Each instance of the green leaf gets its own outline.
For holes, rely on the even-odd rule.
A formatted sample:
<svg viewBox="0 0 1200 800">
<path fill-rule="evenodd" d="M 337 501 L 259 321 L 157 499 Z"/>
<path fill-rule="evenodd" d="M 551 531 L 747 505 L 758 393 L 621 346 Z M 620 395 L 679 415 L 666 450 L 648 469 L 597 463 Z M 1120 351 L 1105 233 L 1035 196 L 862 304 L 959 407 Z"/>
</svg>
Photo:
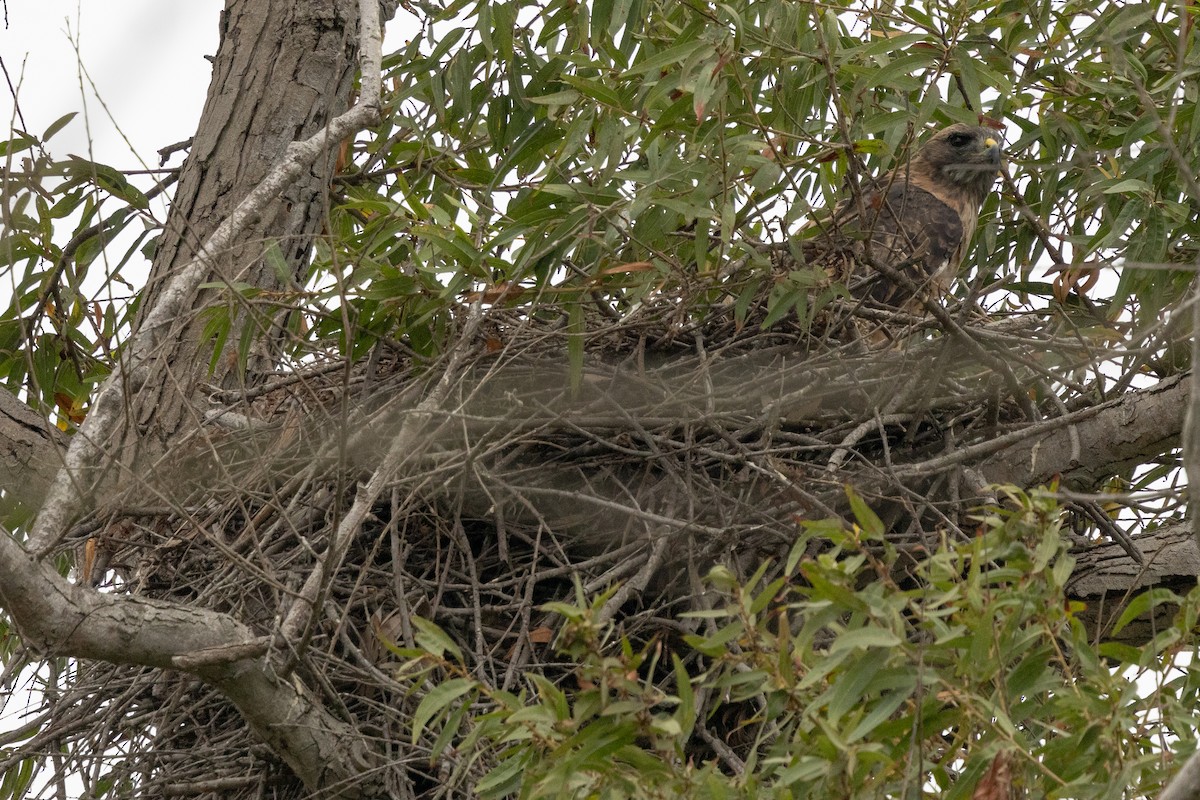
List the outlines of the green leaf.
<svg viewBox="0 0 1200 800">
<path fill-rule="evenodd" d="M 604 105 L 617 109 L 624 109 L 624 103 L 621 97 L 616 91 L 597 81 L 591 80 L 574 75 L 566 74 L 561 76 L 561 80 L 575 88 L 579 93 L 599 102 Z"/>
<path fill-rule="evenodd" d="M 855 491 L 851 485 L 845 484 L 845 490 L 856 521 L 868 538 L 875 539 L 882 538 L 885 532 L 885 527 L 881 520 L 859 495 Z"/>
<path fill-rule="evenodd" d="M 424 618 L 413 615 L 410 620 L 416 630 L 414 635 L 417 645 L 435 657 L 441 657 L 448 653 L 455 662 L 462 663 L 463 657 L 460 649 L 445 633 L 442 629 L 432 622 Z"/>
<path fill-rule="evenodd" d="M 490 800 L 494 798 L 502 798 L 514 796 L 521 786 L 523 774 L 528 765 L 530 751 L 520 751 L 521 757 L 511 757 L 501 761 L 484 776 L 474 788 L 482 800 Z"/>
<path fill-rule="evenodd" d="M 497 166 L 495 171 L 497 182 L 504 180 L 509 170 L 528 164 L 540 154 L 545 146 L 560 139 L 559 131 L 550 121 L 542 119 L 535 122 L 524 134 L 519 137 Z"/>
<path fill-rule="evenodd" d="M 1104 194 L 1133 193 L 1147 193 L 1152 192 L 1152 187 L 1144 181 L 1130 178 L 1118 181 L 1106 186 L 1102 190 Z"/>
<path fill-rule="evenodd" d="M 529 102 L 541 105 L 568 105 L 577 101 L 580 97 L 580 92 L 573 90 L 563 90 L 545 95 L 527 98 Z"/>
<path fill-rule="evenodd" d="M 10 156 L 31 148 L 37 144 L 37 140 L 34 138 L 25 134 L 19 134 L 13 138 L 6 141 L 0 141 L 0 157 Z"/>
<path fill-rule="evenodd" d="M 1028 693 L 1037 683 L 1044 674 L 1056 668 L 1051 662 L 1051 653 L 1048 648 L 1039 648 L 1023 659 L 1018 666 L 1009 672 L 1005 683 L 1007 694 L 1011 697 L 1016 697 Z"/>
<path fill-rule="evenodd" d="M 691 678 L 682 660 L 673 652 L 671 655 L 677 695 L 679 699 L 679 704 L 675 711 L 675 719 L 680 723 L 680 735 L 685 739 L 690 737 L 697 720 L 697 712 Z"/>
<path fill-rule="evenodd" d="M 412 735 L 411 740 L 414 744 L 418 742 L 427 724 L 436 716 L 441 715 L 453 701 L 477 688 L 476 681 L 464 678 L 454 678 L 437 685 L 427 694 L 423 697 L 414 713 L 412 724 Z"/>
<path fill-rule="evenodd" d="M 695 54 L 706 49 L 711 53 L 714 49 L 710 43 L 702 40 L 691 40 L 674 45 L 643 61 L 638 62 L 620 75 L 621 79 L 628 79 L 640 76 L 656 73 L 669 66 L 677 65 L 688 59 Z"/>
<path fill-rule="evenodd" d="M 64 115 L 56 120 L 48 126 L 42 137 L 43 142 L 47 141 L 68 124 L 76 116 L 78 112 L 71 112 Z"/>
<path fill-rule="evenodd" d="M 907 82 L 914 75 L 932 66 L 934 57 L 931 53 L 916 53 L 897 58 L 881 68 L 867 72 L 856 84 L 853 91 L 858 94 L 873 88 L 889 89 L 894 87 L 902 76 Z"/>
<path fill-rule="evenodd" d="M 1178 595 L 1166 588 L 1149 588 L 1136 595 L 1126 606 L 1112 627 L 1110 635 L 1114 637 L 1129 624 L 1156 606 L 1164 604 L 1179 604 L 1181 600 Z"/>
<path fill-rule="evenodd" d="M 873 648 L 890 649 L 900 644 L 902 640 L 891 631 L 877 627 L 867 627 L 850 630 L 842 633 L 837 636 L 830 648 L 830 653 L 836 653 L 848 650 L 865 650 Z"/>
<path fill-rule="evenodd" d="M 885 660 L 872 655 L 864 655 L 854 662 L 845 672 L 841 673 L 826 694 L 828 698 L 828 716 L 830 721 L 836 723 L 851 708 L 860 704 L 864 698 L 864 694 L 867 688 L 883 666 Z"/>
<path fill-rule="evenodd" d="M 853 743 L 866 736 L 876 729 L 879 725 L 889 719 L 900 707 L 906 703 L 916 690 L 918 683 L 915 676 L 905 676 L 906 680 L 904 687 L 887 692 L 862 719 L 846 736 L 847 743 Z"/>
</svg>

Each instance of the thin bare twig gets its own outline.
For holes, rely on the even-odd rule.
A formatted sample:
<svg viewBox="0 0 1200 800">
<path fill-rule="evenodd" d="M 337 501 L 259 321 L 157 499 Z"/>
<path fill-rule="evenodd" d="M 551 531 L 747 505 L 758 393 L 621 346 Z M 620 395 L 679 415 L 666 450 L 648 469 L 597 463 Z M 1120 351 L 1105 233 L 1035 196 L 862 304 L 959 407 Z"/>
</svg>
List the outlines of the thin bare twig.
<svg viewBox="0 0 1200 800">
<path fill-rule="evenodd" d="M 166 335 L 170 335 L 197 287 L 212 273 L 217 255 L 227 250 L 266 207 L 334 145 L 350 135 L 378 121 L 380 113 L 382 42 L 378 0 L 360 0 L 360 68 L 364 77 L 362 91 L 357 103 L 307 140 L 292 143 L 281 160 L 214 231 L 192 259 L 167 281 L 155 304 L 123 352 L 123 358 L 99 390 L 86 417 L 64 455 L 63 464 L 29 533 L 28 548 L 40 558 L 46 557 L 63 534 L 92 486 L 85 476 L 105 458 L 104 445 L 121 422 L 127 396 L 138 391 L 154 367 L 153 355 Z"/>
</svg>

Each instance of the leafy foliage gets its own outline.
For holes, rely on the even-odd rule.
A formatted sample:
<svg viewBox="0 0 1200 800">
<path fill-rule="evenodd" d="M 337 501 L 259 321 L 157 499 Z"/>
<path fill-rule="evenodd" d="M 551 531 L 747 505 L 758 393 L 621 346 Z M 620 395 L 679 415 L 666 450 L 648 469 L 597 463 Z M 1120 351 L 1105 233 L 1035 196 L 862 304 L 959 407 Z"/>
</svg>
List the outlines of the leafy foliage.
<svg viewBox="0 0 1200 800">
<path fill-rule="evenodd" d="M 390 116 L 347 177 L 340 231 L 362 328 L 379 330 L 384 313 L 421 344 L 438 340 L 437 318 L 472 285 L 489 287 L 484 296 L 510 304 L 566 305 L 595 299 L 625 313 L 656 292 L 703 304 L 749 291 L 738 285 L 716 286 L 732 265 L 747 262 L 769 275 L 759 242 L 786 240 L 814 205 L 827 205 L 846 185 L 893 164 L 925 127 L 986 117 L 1007 126 L 1016 184 L 989 206 L 974 257 L 975 286 L 1008 285 L 1010 308 L 1054 293 L 1038 272 L 1048 264 L 1099 269 L 1127 259 L 1106 316 L 1115 320 L 1130 302 L 1146 324 L 1179 298 L 1191 274 L 1162 268 L 1191 262 L 1197 221 L 1187 176 L 1200 168 L 1191 149 L 1170 144 L 1194 140 L 1196 88 L 1189 75 L 1197 56 L 1190 21 L 1169 4 L 1105 4 L 1078 9 L 1047 3 L 888 5 L 741 2 L 707 9 L 681 3 L 635 0 L 589 5 L 562 2 L 454 4 L 390 59 Z M 789 276 L 775 289 L 771 320 L 795 309 L 803 318 L 829 278 L 803 272 Z"/>
<path fill-rule="evenodd" d="M 920 3 L 739 0 L 713 5 L 663 0 L 456 0 L 424 8 L 419 32 L 387 59 L 384 123 L 350 145 L 304 291 L 269 297 L 253 286 L 213 284 L 204 333 L 245 362 L 252 342 L 233 334 L 232 316 L 250 303 L 287 311 L 289 358 L 362 357 L 384 338 L 424 365 L 453 345 L 457 318 L 470 301 L 516 309 L 516 316 L 563 319 L 573 389 L 579 389 L 584 336 L 597 318 L 629 319 L 652 302 L 675 306 L 680 323 L 722 304 L 744 322 L 751 297 L 769 294 L 764 324 L 813 318 L 840 290 L 819 270 L 775 274 L 770 253 L 794 246 L 812 212 L 902 160 L 927 127 L 981 120 L 1006 127 L 1013 177 L 988 203 L 957 299 L 982 302 L 993 315 L 1047 308 L 1071 317 L 1070 335 L 1095 356 L 1027 392 L 1040 403 L 1070 383 L 1070 402 L 1186 368 L 1188 323 L 1174 313 L 1193 278 L 1200 197 L 1196 74 L 1200 55 L 1191 9 L 1177 4 L 1014 0 Z M 438 625 L 413 618 L 415 646 L 399 647 L 409 732 L 447 784 L 486 796 L 967 797 L 989 783 L 1052 797 L 1142 797 L 1159 790 L 1171 756 L 1195 749 L 1196 672 L 1188 660 L 1200 596 L 1159 589 L 1138 595 L 1114 626 L 1162 604 L 1179 605 L 1178 620 L 1143 648 L 1089 640 L 1063 590 L 1071 567 L 1053 500 L 1011 490 L 1005 509 L 985 512 L 976 538 L 904 554 L 903 578 L 868 502 L 850 494 L 857 528 L 809 523 L 785 564 L 768 563 L 749 580 L 716 567 L 707 609 L 673 621 L 648 643 L 607 618 L 611 593 L 546 606 L 561 622 L 554 667 L 501 690 Z M 0 373 L 7 388 L 56 413 L 64 430 L 83 417 L 92 387 L 109 373 L 137 310 L 137 270 L 161 227 L 148 203 L 159 191 L 105 165 L 51 155 L 50 147 L 66 116 L 39 136 L 16 130 L 3 143 L 0 261 L 10 288 L 0 320 Z M 0 797 L 21 796 L 49 758 L 31 761 L 12 738 L 1 755 Z M 1145 488 L 1178 474 L 1173 455 L 1111 479 L 1112 491 Z M 170 597 L 250 597 L 240 561 L 207 586 Z M 274 512 L 241 496 L 213 516 L 227 533 Z M 342 510 L 307 500 L 326 484 L 307 476 L 279 506 Z M 92 784 L 97 793 L 134 791 L 115 769 Z M 6 664 L 28 656 L 0 622 Z M 290 548 L 288 569 L 308 569 L 311 543 Z M 245 574 L 276 579 L 274 550 Z M 162 539 L 201 554 L 189 535 Z M 162 706 L 143 675 L 141 701 Z M 338 600 L 357 604 L 358 575 Z M 205 724 L 229 728 L 224 705 Z M 278 243 L 264 243 L 264 260 L 280 261 Z M 146 726 L 175 747 L 174 731 Z"/>
<path fill-rule="evenodd" d="M 158 223 L 150 213 L 149 200 L 171 182 L 171 178 L 146 194 L 115 168 L 73 156 L 57 161 L 47 149 L 51 138 L 75 117 L 73 112 L 54 122 L 40 138 L 21 131 L 0 146 L 7 165 L 1 180 L 3 235 L 0 239 L 0 266 L 7 278 L 5 295 L 10 303 L 0 316 L 0 373 L 10 390 L 26 390 L 46 408 L 58 408 L 61 428 L 80 421 L 91 388 L 107 375 L 119 336 L 128 328 L 135 286 L 123 273 L 151 246 Z M 111 244 L 119 239 L 121 250 Z"/>
<path fill-rule="evenodd" d="M 427 356 L 443 347 L 455 306 L 474 289 L 491 303 L 557 308 L 599 302 L 624 315 L 650 296 L 672 296 L 689 308 L 736 298 L 738 310 L 771 272 L 761 242 L 785 243 L 809 214 L 864 177 L 894 164 L 927 126 L 985 118 L 1006 127 L 1015 183 L 987 208 L 973 257 L 974 287 L 1007 288 L 1006 308 L 1040 304 L 1055 293 L 1041 273 L 1046 265 L 1104 271 L 1125 258 L 1117 288 L 1095 302 L 1111 322 L 1128 306 L 1149 326 L 1181 297 L 1196 250 L 1195 178 L 1200 156 L 1185 144 L 1197 138 L 1196 32 L 1175 4 L 991 2 L 908 5 L 741 0 L 712 8 L 655 0 L 457 2 L 423 17 L 419 33 L 386 59 L 387 117 L 370 138 L 355 144 L 312 273 L 313 296 L 292 300 L 306 313 L 290 317 L 298 353 L 365 349 L 380 336 L 397 337 Z M 30 388 L 48 406 L 81 406 L 128 329 L 134 286 L 121 277 L 154 233 L 145 193 L 115 169 L 77 159 L 55 160 L 45 148 L 66 117 L 39 137 L 22 131 L 5 143 L 5 229 L 0 259 L 11 279 L 12 300 L 0 320 L 0 368 L 10 389 Z M 835 293 L 826 275 L 802 270 L 776 279 L 768 321 L 794 312 L 804 319 Z M 1178 368 L 1177 357 L 1160 335 L 1146 358 L 1155 369 Z M 151 228 L 123 238 L 115 256 L 105 246 L 137 220 Z M 727 279 L 749 265 L 750 283 Z M 221 331 L 224 312 L 214 312 L 212 331 Z M 77 220 L 65 238 L 63 220 Z"/>
<path fill-rule="evenodd" d="M 1158 603 L 1179 604 L 1177 622 L 1139 652 L 1090 641 L 1064 591 L 1073 566 L 1052 496 L 1009 489 L 1006 507 L 982 514 L 977 538 L 920 555 L 897 584 L 896 553 L 877 559 L 870 513 L 849 531 L 829 523 L 809 524 L 785 565 L 766 565 L 744 586 L 721 568 L 711 572 L 712 611 L 688 614 L 683 641 L 669 634 L 639 650 L 597 617 L 608 596 L 548 607 L 564 620 L 555 648 L 563 660 L 561 680 L 533 676 L 520 695 L 499 691 L 472 676 L 442 633 L 423 622 L 423 647 L 394 651 L 409 659 L 399 674 L 423 695 L 411 722 L 414 741 L 431 741 L 430 758 L 484 797 L 971 797 L 982 781 L 996 780 L 993 764 L 1006 763 L 1005 783 L 1021 796 L 1108 798 L 1151 796 L 1160 788 L 1168 749 L 1183 754 L 1195 747 L 1193 712 L 1198 681 L 1193 666 L 1163 667 L 1195 652 L 1189 642 L 1200 608 L 1200 590 L 1181 598 L 1165 590 L 1146 593 L 1117 626 Z M 814 542 L 834 544 L 813 555 Z"/>
</svg>

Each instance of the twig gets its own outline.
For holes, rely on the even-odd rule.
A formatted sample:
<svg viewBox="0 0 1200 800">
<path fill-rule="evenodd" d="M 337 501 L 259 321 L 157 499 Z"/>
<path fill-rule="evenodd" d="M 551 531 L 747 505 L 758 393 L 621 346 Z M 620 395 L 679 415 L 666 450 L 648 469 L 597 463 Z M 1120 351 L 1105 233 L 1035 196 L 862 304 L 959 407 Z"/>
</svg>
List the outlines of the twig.
<svg viewBox="0 0 1200 800">
<path fill-rule="evenodd" d="M 1119 528 L 1108 516 L 1096 501 L 1085 501 L 1075 504 L 1099 529 L 1120 546 L 1140 566 L 1146 566 L 1146 561 L 1144 555 L 1127 533 Z"/>
<path fill-rule="evenodd" d="M 831 456 L 826 466 L 826 471 L 832 473 L 838 470 L 853 447 L 869 432 L 877 427 L 884 436 L 883 425 L 892 424 L 901 424 L 911 421 L 912 417 L 908 414 L 889 414 L 871 418 L 864 421 L 857 426 L 839 443 L 837 448 Z"/>
<path fill-rule="evenodd" d="M 400 430 L 393 440 L 385 456 L 367 482 L 356 493 L 352 506 L 340 522 L 324 555 L 309 575 L 280 627 L 280 632 L 286 641 L 296 641 L 309 625 L 328 579 L 340 566 L 349 545 L 375 501 L 394 477 L 401 464 L 420 450 L 418 439 L 428 432 L 427 427 L 440 410 L 454 383 L 458 372 L 468 352 L 474 347 L 476 334 L 483 316 L 481 298 L 472 305 L 467 320 L 451 353 L 446 367 L 434 388 L 418 406 L 406 415 Z"/>
<path fill-rule="evenodd" d="M 1018 442 L 1050 432 L 1083 421 L 1118 403 L 1120 399 L 1082 409 L 1078 411 L 1040 423 L 1032 424 L 1020 429 L 956 451 L 919 462 L 898 467 L 893 471 L 893 475 L 897 480 L 910 477 L 926 476 L 943 469 L 980 458 L 1002 450 Z"/>
<path fill-rule="evenodd" d="M 164 166 L 167 162 L 173 153 L 190 148 L 194 142 L 194 137 L 188 137 L 187 139 L 161 148 L 157 151 L 160 157 L 160 166 Z"/>
<path fill-rule="evenodd" d="M 630 598 L 636 592 L 643 591 L 658 572 L 664 562 L 667 545 L 675 541 L 675 535 L 660 532 L 654 539 L 649 556 L 637 574 L 617 590 L 595 617 L 598 624 L 607 623 Z"/>
<path fill-rule="evenodd" d="M 259 774 L 253 775 L 207 779 L 193 782 L 165 784 L 158 790 L 164 796 L 177 796 L 198 795 L 242 789 L 263 784 L 266 776 Z"/>
<path fill-rule="evenodd" d="M 537 486 L 524 486 L 520 487 L 510 486 L 510 490 L 517 494 L 530 495 L 541 495 L 560 498 L 593 505 L 648 522 L 665 525 L 675 528 L 687 528 L 716 537 L 723 537 L 727 535 L 727 530 L 700 524 L 692 520 L 684 520 L 668 517 L 610 500 L 578 492 Z"/>
<path fill-rule="evenodd" d="M 153 355 L 165 337 L 170 335 L 196 289 L 211 273 L 217 256 L 231 247 L 237 238 L 266 207 L 336 143 L 379 120 L 381 85 L 381 35 L 378 0 L 360 0 L 360 66 L 364 84 L 358 102 L 308 139 L 291 143 L 282 159 L 215 230 L 191 261 L 181 267 L 166 283 L 155 306 L 149 311 L 139 331 L 132 336 L 120 361 L 97 394 L 89 413 L 72 440 L 29 535 L 27 546 L 39 559 L 47 556 L 67 529 L 70 521 L 92 488 L 84 475 L 101 464 L 106 443 L 119 428 L 128 397 L 142 388 L 154 366 Z"/>
<path fill-rule="evenodd" d="M 708 731 L 706 727 L 700 726 L 698 731 L 703 739 L 736 775 L 744 774 L 745 768 L 745 762 L 725 743 Z"/>
</svg>

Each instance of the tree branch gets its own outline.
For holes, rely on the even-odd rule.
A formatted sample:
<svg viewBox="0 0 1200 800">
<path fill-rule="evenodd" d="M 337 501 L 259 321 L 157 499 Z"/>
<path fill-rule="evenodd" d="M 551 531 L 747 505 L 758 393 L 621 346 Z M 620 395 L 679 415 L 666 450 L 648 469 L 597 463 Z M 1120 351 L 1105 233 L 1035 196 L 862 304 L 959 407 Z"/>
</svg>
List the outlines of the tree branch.
<svg viewBox="0 0 1200 800">
<path fill-rule="evenodd" d="M 1200 796 L 1200 751 L 1192 755 L 1167 786 L 1163 793 L 1159 796 L 1159 800 L 1197 800 Z"/>
<path fill-rule="evenodd" d="M 103 593 L 68 582 L 51 566 L 32 557 L 7 533 L 0 535 L 0 603 L 8 611 L 26 643 L 51 655 L 96 659 L 112 663 L 177 669 L 191 652 L 256 643 L 255 632 L 229 616 L 201 608 L 181 606 L 147 598 Z M 265 661 L 248 659 L 189 671 L 222 691 L 234 704 L 255 732 L 288 764 L 311 791 L 338 786 L 350 796 L 362 796 L 358 788 L 371 758 L 360 735 L 350 726 L 328 714 L 297 679 L 281 679 Z"/>
<path fill-rule="evenodd" d="M 43 416 L 38 414 L 7 391 L 0 391 L 0 486 L 16 500 L 33 508 L 40 507 L 47 487 L 62 464 L 62 452 L 67 445 L 67 438 Z"/>
<path fill-rule="evenodd" d="M 363 781 L 376 757 L 362 736 L 349 725 L 329 714 L 295 677 L 281 678 L 266 661 L 251 656 L 224 662 L 190 656 L 213 650 L 237 654 L 259 652 L 261 640 L 247 627 L 226 614 L 139 597 L 101 593 L 72 584 L 41 560 L 61 538 L 90 488 L 88 476 L 105 456 L 104 443 L 119 429 L 129 397 L 143 385 L 155 365 L 154 354 L 214 266 L 217 255 L 231 246 L 267 205 L 340 141 L 379 120 L 381 34 L 378 0 L 359 0 L 360 63 L 364 85 L 358 102 L 316 134 L 289 146 L 283 159 L 253 188 L 201 247 L 193 259 L 171 277 L 125 349 L 121 361 L 98 392 L 87 417 L 68 447 L 28 538 L 28 551 L 6 532 L 0 535 L 0 602 L 27 643 L 51 654 L 170 669 L 185 668 L 222 692 L 237 707 L 252 729 L 285 761 L 310 790 L 356 797 L 364 796 Z"/>
<path fill-rule="evenodd" d="M 155 365 L 154 354 L 178 317 L 184 314 L 196 290 L 214 268 L 217 255 L 230 247 L 260 213 L 320 157 L 348 136 L 378 121 L 380 109 L 381 77 L 381 32 L 378 0 L 359 0 L 360 54 L 363 88 L 358 102 L 316 134 L 289 146 L 284 157 L 217 228 L 189 263 L 185 264 L 160 292 L 156 302 L 126 346 L 120 362 L 98 392 L 83 424 L 74 437 L 29 536 L 29 547 L 43 558 L 61 537 L 91 486 L 85 475 L 104 460 L 104 442 L 119 428 L 128 397 L 138 391 Z"/>
<path fill-rule="evenodd" d="M 1132 391 L 1101 405 L 1098 411 L 1088 418 L 1050 432 L 1030 443 L 1021 441 L 1021 447 L 1011 446 L 977 462 L 977 467 L 989 482 L 1014 484 L 1026 487 L 1047 483 L 1059 474 L 1065 485 L 1091 488 L 1100 480 L 1155 455 L 1177 446 L 1188 402 L 1189 384 L 1186 376 L 1174 376 L 1148 388 Z"/>
</svg>

